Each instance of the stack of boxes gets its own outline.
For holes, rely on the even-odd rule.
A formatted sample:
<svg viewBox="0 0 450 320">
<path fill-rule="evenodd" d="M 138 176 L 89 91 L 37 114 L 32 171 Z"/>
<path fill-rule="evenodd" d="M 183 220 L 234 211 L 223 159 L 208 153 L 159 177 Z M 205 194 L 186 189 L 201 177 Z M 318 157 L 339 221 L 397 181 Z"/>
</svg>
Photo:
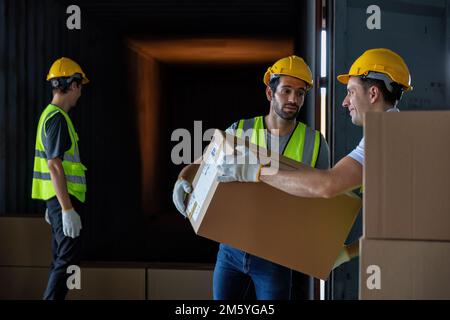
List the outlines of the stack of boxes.
<svg viewBox="0 0 450 320">
<path fill-rule="evenodd" d="M 363 237 L 360 241 L 360 299 L 450 299 L 450 112 L 425 112 L 375 113 L 367 115 L 365 130 L 366 155 L 364 173 L 364 216 Z"/>
</svg>

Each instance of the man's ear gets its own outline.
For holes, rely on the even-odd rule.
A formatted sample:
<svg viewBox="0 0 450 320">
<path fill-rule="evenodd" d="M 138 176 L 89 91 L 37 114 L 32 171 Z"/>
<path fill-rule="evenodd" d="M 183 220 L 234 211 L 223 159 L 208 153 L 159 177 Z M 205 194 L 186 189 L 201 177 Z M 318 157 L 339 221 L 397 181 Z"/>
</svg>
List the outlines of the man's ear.
<svg viewBox="0 0 450 320">
<path fill-rule="evenodd" d="M 273 96 L 273 92 L 269 86 L 267 86 L 266 89 L 266 96 L 269 102 L 270 101 L 271 103 Z"/>
<path fill-rule="evenodd" d="M 369 89 L 369 95 L 370 101 L 371 103 L 375 103 L 377 101 L 381 98 L 381 93 L 380 89 L 376 86 L 371 86 Z"/>
<path fill-rule="evenodd" d="M 71 82 L 70 87 L 71 90 L 77 89 L 79 86 L 79 85 L 76 81 L 72 81 L 74 82 Z"/>
</svg>

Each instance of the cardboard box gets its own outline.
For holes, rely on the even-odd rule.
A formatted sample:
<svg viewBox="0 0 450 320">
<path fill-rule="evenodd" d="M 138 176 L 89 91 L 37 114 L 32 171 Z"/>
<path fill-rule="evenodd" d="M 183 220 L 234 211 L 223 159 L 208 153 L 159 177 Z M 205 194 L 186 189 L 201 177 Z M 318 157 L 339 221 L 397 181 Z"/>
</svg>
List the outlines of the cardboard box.
<svg viewBox="0 0 450 320">
<path fill-rule="evenodd" d="M 12 266 L 0 266 L 0 300 L 40 300 L 43 298 L 44 292 L 47 286 L 49 271 L 49 267 L 34 267 Z"/>
<path fill-rule="evenodd" d="M 0 266 L 18 266 L 49 267 L 52 259 L 51 252 L 51 228 L 45 221 L 43 216 L 35 217 L 0 217 Z"/>
<path fill-rule="evenodd" d="M 213 300 L 213 295 L 212 291 L 213 285 L 213 266 L 207 270 L 181 269 L 157 269 L 155 268 L 147 269 L 147 300 Z"/>
<path fill-rule="evenodd" d="M 198 170 L 193 183 L 194 190 L 187 202 L 187 210 L 193 228 L 198 235 L 239 248 L 247 252 L 320 279 L 327 279 L 337 257 L 361 207 L 361 199 L 354 195 L 343 195 L 330 199 L 302 198 L 293 196 L 263 183 L 220 183 L 216 181 L 217 167 L 210 158 L 219 159 L 221 152 L 226 152 L 234 147 L 224 148 L 229 141 L 223 132 L 217 130 L 205 154 L 204 161 Z M 273 166 L 293 171 L 298 166 L 297 162 L 274 153 L 269 157 Z M 254 152 L 258 146 L 250 145 L 250 149 Z M 242 140 L 235 138 L 239 144 L 243 144 Z"/>
<path fill-rule="evenodd" d="M 111 266 L 97 267 L 93 267 L 80 265 L 81 277 L 81 289 L 77 289 L 69 290 L 66 299 L 69 300 L 146 300 L 146 271 L 145 267 L 140 266 L 133 267 L 119 266 L 109 265 Z"/>
<path fill-rule="evenodd" d="M 380 240 L 374 240 L 362 238 L 360 242 L 360 299 L 450 299 L 450 242 L 424 241 Z"/>
<path fill-rule="evenodd" d="M 365 191 L 364 196 L 364 237 L 374 239 L 413 239 L 446 241 L 450 239 L 450 112 L 441 111 L 423 112 L 369 113 L 366 117 L 365 133 L 366 153 L 364 176 Z"/>
</svg>

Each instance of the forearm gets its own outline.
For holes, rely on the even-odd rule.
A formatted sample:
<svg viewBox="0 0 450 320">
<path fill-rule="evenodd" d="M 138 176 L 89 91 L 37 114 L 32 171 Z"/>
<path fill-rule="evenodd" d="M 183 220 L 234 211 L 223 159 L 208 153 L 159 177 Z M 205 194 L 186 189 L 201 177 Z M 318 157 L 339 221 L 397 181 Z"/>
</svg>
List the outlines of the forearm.
<svg viewBox="0 0 450 320">
<path fill-rule="evenodd" d="M 60 162 L 54 162 L 49 165 L 49 169 L 51 177 L 52 183 L 54 187 L 57 198 L 63 210 L 67 210 L 73 208 L 68 191 L 67 186 L 67 182 L 65 176 L 64 170 Z"/>
<path fill-rule="evenodd" d="M 329 187 L 331 178 L 330 175 L 329 170 L 323 170 L 313 169 L 305 165 L 299 168 L 298 170 L 294 171 L 279 170 L 277 174 L 270 174 L 270 168 L 262 168 L 260 178 L 261 181 L 287 193 L 301 197 L 322 197 L 326 198 L 330 197 L 329 192 Z"/>
<path fill-rule="evenodd" d="M 314 169 L 302 163 L 296 171 L 285 171 L 281 170 L 274 175 L 270 175 L 270 168 L 262 168 L 261 173 L 260 180 L 276 188 L 296 196 L 305 197 L 312 197 L 331 198 L 343 193 L 350 191 L 362 184 L 362 175 L 363 169 L 361 164 L 355 160 L 349 157 L 344 157 L 331 169 L 324 170 Z"/>
</svg>

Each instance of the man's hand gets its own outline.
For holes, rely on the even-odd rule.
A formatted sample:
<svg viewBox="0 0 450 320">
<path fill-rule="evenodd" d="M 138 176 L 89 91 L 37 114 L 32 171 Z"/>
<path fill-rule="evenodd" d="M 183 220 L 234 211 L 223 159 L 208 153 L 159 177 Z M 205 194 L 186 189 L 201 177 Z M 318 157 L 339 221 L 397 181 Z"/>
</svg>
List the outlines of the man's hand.
<svg viewBox="0 0 450 320">
<path fill-rule="evenodd" d="M 258 164 L 225 164 L 218 165 L 219 176 L 217 177 L 217 181 L 222 182 L 232 182 L 236 181 L 243 182 L 259 182 L 259 178 L 261 170 L 262 165 Z"/>
<path fill-rule="evenodd" d="M 224 162 L 218 166 L 218 170 L 219 174 L 216 181 L 223 182 L 232 182 L 236 181 L 243 182 L 259 182 L 259 178 L 261 171 L 261 167 L 262 167 L 257 158 L 256 155 L 249 151 L 249 149 L 244 145 L 239 145 L 235 147 L 234 155 L 228 155 L 224 157 Z"/>
<path fill-rule="evenodd" d="M 80 230 L 82 229 L 81 220 L 79 214 L 72 208 L 68 210 L 62 210 L 62 219 L 63 231 L 64 235 L 69 237 L 74 238 L 78 237 L 80 234 Z"/>
<path fill-rule="evenodd" d="M 178 211 L 185 217 L 187 216 L 186 211 L 186 207 L 184 203 L 186 195 L 192 192 L 192 187 L 190 183 L 186 180 L 182 178 L 179 178 L 176 182 L 173 191 L 173 202 Z"/>
</svg>

